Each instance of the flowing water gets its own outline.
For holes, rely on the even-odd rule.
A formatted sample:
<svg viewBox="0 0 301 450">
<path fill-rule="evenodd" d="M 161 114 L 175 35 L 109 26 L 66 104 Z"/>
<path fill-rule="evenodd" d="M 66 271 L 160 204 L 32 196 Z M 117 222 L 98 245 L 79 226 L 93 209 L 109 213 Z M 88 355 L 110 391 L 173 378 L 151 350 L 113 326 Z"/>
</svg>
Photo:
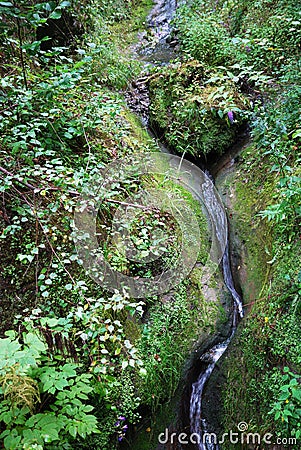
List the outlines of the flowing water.
<svg viewBox="0 0 301 450">
<path fill-rule="evenodd" d="M 197 380 L 192 385 L 189 410 L 190 428 L 191 433 L 198 437 L 197 450 L 218 450 L 218 444 L 208 437 L 208 425 L 202 413 L 202 400 L 204 389 L 218 361 L 226 350 L 235 332 L 239 319 L 243 317 L 243 307 L 242 300 L 235 287 L 232 274 L 230 261 L 226 214 L 213 184 L 209 179 L 201 182 L 201 188 L 206 199 L 206 208 L 210 210 L 211 225 L 214 229 L 214 233 L 217 239 L 217 244 L 225 249 L 222 260 L 223 278 L 233 300 L 233 313 L 229 336 L 223 341 L 215 345 L 200 356 L 199 361 L 202 368 Z M 145 35 L 140 36 L 140 47 L 136 48 L 140 58 L 154 65 L 167 64 L 175 55 L 173 42 L 170 37 L 171 33 L 171 22 L 177 6 L 176 0 L 156 0 L 147 22 L 154 39 L 151 43 L 143 39 Z M 131 107 L 144 119 L 144 123 L 147 124 L 147 115 L 148 103 L 147 88 L 143 78 L 134 85 L 135 96 L 132 92 L 128 100 Z M 169 152 L 163 145 L 159 143 L 162 151 Z M 192 181 L 200 187 L 200 180 L 196 179 Z"/>
<path fill-rule="evenodd" d="M 202 415 L 202 394 L 206 383 L 213 371 L 217 362 L 226 350 L 232 337 L 233 332 L 230 338 L 223 342 L 213 347 L 201 356 L 200 360 L 206 361 L 207 367 L 200 375 L 197 381 L 193 384 L 190 402 L 190 423 L 191 433 L 198 437 L 198 448 L 201 450 L 214 450 L 218 448 L 217 444 L 206 439 L 207 424 L 205 419 L 201 419 Z"/>
<path fill-rule="evenodd" d="M 176 46 L 176 42 L 171 40 L 171 22 L 174 16 L 177 4 L 176 0 L 168 0 L 164 1 L 160 0 L 155 0 L 154 5 L 147 19 L 148 34 L 144 32 L 140 36 L 140 42 L 136 48 L 138 52 L 144 61 L 147 61 L 153 64 L 166 64 L 175 56 L 174 51 L 174 47 Z"/>
<path fill-rule="evenodd" d="M 190 429 L 191 433 L 198 437 L 197 444 L 199 450 L 218 450 L 218 446 L 216 442 L 212 442 L 213 438 L 205 435 L 208 433 L 208 427 L 206 421 L 202 416 L 202 397 L 205 385 L 213 371 L 217 362 L 225 352 L 235 332 L 238 321 L 238 317 L 242 318 L 244 314 L 242 300 L 235 288 L 231 268 L 229 250 L 229 243 L 227 242 L 224 254 L 222 260 L 223 275 L 225 284 L 231 294 L 233 301 L 233 309 L 232 324 L 230 334 L 228 338 L 222 342 L 214 346 L 199 357 L 201 361 L 206 363 L 205 369 L 202 370 L 197 380 L 192 386 L 192 391 L 190 399 Z M 220 213 L 218 213 L 217 220 L 215 224 L 218 230 L 217 237 L 222 237 L 225 225 L 223 220 L 220 220 Z M 219 210 L 219 202 L 216 201 L 215 196 L 211 194 L 212 200 L 211 208 Z"/>
</svg>

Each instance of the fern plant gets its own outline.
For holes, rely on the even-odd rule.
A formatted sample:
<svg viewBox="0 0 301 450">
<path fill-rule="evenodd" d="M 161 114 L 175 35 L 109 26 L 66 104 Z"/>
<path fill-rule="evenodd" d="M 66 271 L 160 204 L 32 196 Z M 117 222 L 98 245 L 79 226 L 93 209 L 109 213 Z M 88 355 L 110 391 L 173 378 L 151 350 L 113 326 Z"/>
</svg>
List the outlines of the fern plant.
<svg viewBox="0 0 301 450">
<path fill-rule="evenodd" d="M 3 392 L 4 398 L 6 400 L 15 408 L 28 408 L 32 412 L 37 404 L 41 401 L 37 382 L 30 377 L 19 373 L 19 364 L 17 364 L 11 367 L 10 367 L 8 372 L 0 378 L 1 387 Z"/>
</svg>

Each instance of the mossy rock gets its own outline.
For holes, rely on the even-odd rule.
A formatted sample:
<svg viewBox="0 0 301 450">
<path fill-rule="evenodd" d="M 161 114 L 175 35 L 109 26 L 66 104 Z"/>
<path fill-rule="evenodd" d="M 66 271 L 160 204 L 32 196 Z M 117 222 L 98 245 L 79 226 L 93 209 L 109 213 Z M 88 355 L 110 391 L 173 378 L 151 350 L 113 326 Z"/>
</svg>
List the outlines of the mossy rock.
<svg viewBox="0 0 301 450">
<path fill-rule="evenodd" d="M 195 156 L 203 156 L 212 153 L 221 154 L 235 142 L 238 130 L 243 122 L 243 111 L 246 107 L 246 100 L 238 91 L 233 81 L 218 73 L 209 72 L 202 64 L 195 60 L 173 64 L 168 67 L 156 69 L 149 79 L 150 113 L 150 126 L 161 134 L 168 145 L 177 153 L 187 152 Z"/>
</svg>

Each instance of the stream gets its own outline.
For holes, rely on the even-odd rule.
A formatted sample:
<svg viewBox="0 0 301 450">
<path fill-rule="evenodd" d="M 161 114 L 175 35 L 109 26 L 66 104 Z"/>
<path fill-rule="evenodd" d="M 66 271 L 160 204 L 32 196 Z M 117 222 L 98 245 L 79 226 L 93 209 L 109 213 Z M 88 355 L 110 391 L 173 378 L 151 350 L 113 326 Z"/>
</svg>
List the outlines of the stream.
<svg viewBox="0 0 301 450">
<path fill-rule="evenodd" d="M 189 411 L 190 434 L 198 437 L 197 442 L 194 441 L 194 448 L 200 450 L 218 450 L 220 446 L 205 434 L 212 431 L 202 412 L 202 403 L 203 395 L 206 384 L 215 368 L 218 361 L 226 351 L 235 332 L 239 321 L 244 316 L 242 300 L 235 287 L 231 267 L 229 248 L 229 242 L 227 242 L 221 265 L 225 284 L 232 297 L 233 309 L 228 335 L 219 342 L 217 338 L 213 345 L 202 354 L 194 364 L 198 364 L 198 378 L 186 389 L 191 392 L 189 405 L 185 408 Z M 140 59 L 153 66 L 166 64 L 177 55 L 177 43 L 171 36 L 171 21 L 175 13 L 177 2 L 173 0 L 156 0 L 147 20 L 148 31 L 140 34 L 139 43 L 135 49 Z M 129 106 L 141 119 L 144 125 L 148 127 L 148 110 L 149 102 L 145 76 L 134 82 L 131 90 L 126 96 Z M 210 211 L 214 218 L 217 240 L 220 236 L 220 244 L 227 228 L 227 218 L 218 198 L 212 182 L 204 182 L 202 186 L 205 197 L 209 199 Z M 212 174 L 215 176 L 223 163 L 217 162 L 212 168 Z M 170 152 L 162 143 L 158 142 L 162 152 Z M 179 449 L 177 443 L 175 447 L 168 447 L 168 449 Z M 152 130 L 148 130 L 150 135 L 154 137 Z M 226 160 L 228 156 L 223 156 L 221 160 Z M 149 35 L 153 36 L 150 42 Z M 166 447 L 157 447 L 161 449 Z"/>
<path fill-rule="evenodd" d="M 205 433 L 209 433 L 209 432 L 206 420 L 202 416 L 202 396 L 204 388 L 218 361 L 227 349 L 231 340 L 235 333 L 238 322 L 238 317 L 242 318 L 244 314 L 242 300 L 235 288 L 230 262 L 229 244 L 228 242 L 222 260 L 223 276 L 225 284 L 231 294 L 233 301 L 233 310 L 232 323 L 230 335 L 227 339 L 209 349 L 208 351 L 201 355 L 200 360 L 206 362 L 207 367 L 201 371 L 197 380 L 192 386 L 192 391 L 190 401 L 190 430 L 192 434 L 196 434 L 200 438 L 197 444 L 199 450 L 218 450 L 219 448 L 218 443 L 212 442 L 211 438 L 206 439 Z"/>
</svg>

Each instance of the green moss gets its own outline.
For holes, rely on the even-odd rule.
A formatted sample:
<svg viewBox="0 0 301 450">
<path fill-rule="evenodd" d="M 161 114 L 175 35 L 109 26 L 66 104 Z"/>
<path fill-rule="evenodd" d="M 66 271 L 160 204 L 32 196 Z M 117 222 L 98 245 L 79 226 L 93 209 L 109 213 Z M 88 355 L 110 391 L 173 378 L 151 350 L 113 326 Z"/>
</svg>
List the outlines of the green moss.
<svg viewBox="0 0 301 450">
<path fill-rule="evenodd" d="M 130 316 L 129 315 L 125 323 L 124 332 L 126 336 L 135 346 L 137 342 L 138 342 L 141 337 L 141 328 L 135 319 L 134 319 Z"/>
<path fill-rule="evenodd" d="M 129 125 L 131 130 L 131 134 L 128 138 L 128 144 L 135 144 L 136 149 L 139 150 L 145 149 L 148 152 L 154 151 L 158 151 L 159 149 L 155 141 L 151 138 L 149 134 L 145 128 L 141 126 L 141 122 L 139 118 L 126 107 L 123 108 L 122 114 L 126 121 Z"/>
<path fill-rule="evenodd" d="M 113 42 L 114 41 L 120 52 L 125 52 L 129 55 L 131 51 L 132 45 L 137 42 L 138 38 L 138 32 L 145 29 L 145 22 L 150 11 L 153 5 L 153 0 L 143 0 L 137 1 L 132 2 L 132 8 L 130 8 L 130 15 L 129 13 L 129 9 L 127 6 L 127 16 L 126 21 L 124 20 L 111 24 L 110 29 Z"/>
<path fill-rule="evenodd" d="M 267 263 L 270 258 L 272 245 L 271 229 L 268 223 L 259 217 L 259 212 L 264 209 L 272 198 L 274 186 L 274 182 L 272 176 L 266 176 L 264 169 L 264 161 L 258 163 L 258 159 L 255 147 L 251 145 L 245 149 L 240 156 L 241 162 L 238 166 L 237 170 L 230 176 L 226 183 L 226 187 L 229 191 L 230 227 L 234 231 L 238 237 L 238 241 L 236 244 L 236 237 L 233 233 L 232 240 L 234 245 L 238 245 L 237 252 L 241 252 L 242 264 L 237 273 L 241 286 L 243 294 L 244 302 L 248 304 L 256 299 L 267 282 L 271 266 Z"/>
<path fill-rule="evenodd" d="M 149 83 L 150 101 L 150 120 L 152 127 L 160 131 L 169 146 L 179 153 L 187 152 L 197 156 L 205 155 L 212 152 L 220 154 L 234 142 L 237 130 L 243 119 L 242 111 L 245 107 L 245 100 L 238 92 L 233 82 L 220 75 L 205 70 L 203 65 L 195 60 L 187 62 L 178 63 L 156 70 L 150 77 Z M 235 123 L 230 123 L 227 115 L 228 111 L 235 111 Z"/>
<path fill-rule="evenodd" d="M 165 403 L 165 404 L 160 406 L 156 412 L 156 414 L 150 421 L 145 421 L 141 424 L 137 430 L 134 440 L 130 442 L 129 448 L 132 450 L 148 450 L 157 448 L 158 444 L 158 436 L 176 420 L 175 409 L 177 399 L 175 397 L 172 402 Z"/>
<path fill-rule="evenodd" d="M 275 174 L 271 173 L 267 176 L 266 167 L 268 163 L 265 159 L 258 161 L 258 151 L 254 145 L 248 147 L 243 153 L 237 171 L 227 180 L 225 188 L 231 196 L 230 206 L 232 227 L 236 230 L 243 249 L 243 263 L 239 273 L 245 302 L 249 311 L 247 317 L 240 325 L 236 335 L 229 349 L 229 357 L 224 361 L 223 369 L 227 379 L 223 390 L 224 420 L 225 431 L 232 429 L 243 419 L 249 424 L 249 430 L 263 434 L 269 432 L 288 435 L 280 423 L 275 423 L 270 412 L 279 395 L 282 369 L 285 364 L 293 367 L 296 372 L 300 371 L 300 349 L 298 337 L 300 332 L 300 309 L 298 305 L 298 275 L 301 262 L 299 241 L 284 246 L 281 236 L 277 237 L 277 228 L 272 229 L 257 213 L 273 202 L 276 178 Z"/>
</svg>

